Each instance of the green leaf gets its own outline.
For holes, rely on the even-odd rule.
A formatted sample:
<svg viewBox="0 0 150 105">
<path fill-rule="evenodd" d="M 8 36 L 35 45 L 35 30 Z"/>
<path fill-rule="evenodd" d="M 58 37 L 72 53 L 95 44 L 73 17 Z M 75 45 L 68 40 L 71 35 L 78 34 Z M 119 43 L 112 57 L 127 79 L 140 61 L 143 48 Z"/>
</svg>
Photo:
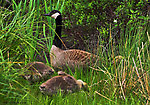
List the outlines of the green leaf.
<svg viewBox="0 0 150 105">
<path fill-rule="evenodd" d="M 135 13 L 134 12 L 131 8 L 130 11 L 131 13 Z"/>
</svg>

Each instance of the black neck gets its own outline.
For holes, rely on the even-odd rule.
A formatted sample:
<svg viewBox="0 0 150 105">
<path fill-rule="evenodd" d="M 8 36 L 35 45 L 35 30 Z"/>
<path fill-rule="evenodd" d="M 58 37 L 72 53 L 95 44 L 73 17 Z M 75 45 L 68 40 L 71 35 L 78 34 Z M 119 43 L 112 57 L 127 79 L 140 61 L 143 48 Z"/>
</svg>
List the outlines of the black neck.
<svg viewBox="0 0 150 105">
<path fill-rule="evenodd" d="M 61 35 L 62 23 L 62 16 L 60 14 L 58 17 L 57 15 L 56 22 L 56 28 L 55 32 L 56 32 L 53 43 L 55 46 L 61 48 L 62 47 L 62 43 L 60 39 L 61 39 Z"/>
</svg>

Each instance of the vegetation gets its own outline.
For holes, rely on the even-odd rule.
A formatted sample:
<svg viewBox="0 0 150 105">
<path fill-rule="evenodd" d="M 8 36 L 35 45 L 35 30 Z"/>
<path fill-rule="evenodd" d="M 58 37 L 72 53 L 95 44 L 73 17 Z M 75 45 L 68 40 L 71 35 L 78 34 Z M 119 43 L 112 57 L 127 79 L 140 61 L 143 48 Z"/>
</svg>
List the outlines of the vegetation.
<svg viewBox="0 0 150 105">
<path fill-rule="evenodd" d="M 60 0 L 53 2 L 50 0 L 29 0 L 19 1 L 12 0 L 12 4 L 11 9 L 2 7 L 0 9 L 0 80 L 0 104 L 27 104 L 48 105 L 55 104 L 59 105 L 64 104 L 82 104 L 86 105 L 105 104 L 138 104 L 149 104 L 150 98 L 150 24 L 149 11 L 146 7 L 149 5 L 148 0 L 140 1 L 125 0 L 122 1 L 118 0 L 114 1 L 103 0 L 95 2 L 90 0 L 82 1 L 77 0 L 72 3 L 72 1 L 68 1 Z M 89 26 L 88 30 L 97 29 L 99 33 L 98 37 L 97 52 L 96 52 L 101 58 L 100 65 L 96 65 L 96 67 L 90 67 L 90 70 L 84 70 L 84 72 L 77 70 L 73 73 L 69 70 L 69 74 L 88 83 L 89 87 L 89 92 L 85 92 L 83 91 L 71 94 L 64 95 L 59 92 L 58 94 L 51 97 L 41 94 L 38 87 L 42 82 L 31 85 L 19 76 L 23 71 L 24 64 L 34 61 L 40 61 L 44 62 L 48 65 L 50 65 L 49 60 L 49 53 L 55 33 L 53 28 L 55 27 L 54 20 L 49 17 L 43 17 L 42 15 L 54 9 L 58 9 L 63 13 L 64 17 L 68 17 L 64 21 L 64 25 L 66 29 L 70 29 L 75 25 L 82 26 L 80 27 Z M 62 36 L 70 38 L 70 36 L 65 34 L 65 31 Z M 83 40 L 88 39 L 88 37 L 83 35 Z"/>
</svg>

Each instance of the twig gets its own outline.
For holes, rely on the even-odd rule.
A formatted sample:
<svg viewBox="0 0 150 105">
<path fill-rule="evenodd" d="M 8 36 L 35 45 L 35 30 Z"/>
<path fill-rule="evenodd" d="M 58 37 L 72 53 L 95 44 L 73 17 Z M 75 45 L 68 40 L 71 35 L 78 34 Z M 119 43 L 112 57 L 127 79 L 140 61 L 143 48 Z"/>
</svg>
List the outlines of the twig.
<svg viewBox="0 0 150 105">
<path fill-rule="evenodd" d="M 93 67 L 89 66 L 89 68 L 91 68 L 93 70 L 98 71 L 102 71 L 104 73 L 109 75 L 110 77 L 111 78 L 112 78 L 110 73 L 107 71 L 105 71 L 99 68 L 100 69 L 97 69 Z"/>
<path fill-rule="evenodd" d="M 149 42 L 150 44 L 150 37 L 148 32 L 147 30 L 147 34 Z"/>
<path fill-rule="evenodd" d="M 119 82 L 121 89 L 123 96 L 123 97 L 125 101 L 125 95 L 123 90 L 121 81 L 120 80 L 120 74 L 119 77 Z M 119 74 L 119 70 L 118 68 L 118 72 Z"/>
<path fill-rule="evenodd" d="M 96 91 L 94 92 L 101 96 L 110 101 L 115 103 L 117 103 L 112 100 L 103 95 Z"/>
<path fill-rule="evenodd" d="M 144 93 L 145 93 L 143 83 L 139 74 L 138 70 L 136 66 L 136 64 L 133 57 L 132 57 L 135 69 L 136 69 L 137 75 L 139 79 L 139 83 L 140 82 Z"/>
<path fill-rule="evenodd" d="M 143 67 L 142 66 L 140 54 L 139 47 L 137 48 L 138 50 L 138 55 L 141 67 L 142 71 L 143 74 Z"/>
</svg>

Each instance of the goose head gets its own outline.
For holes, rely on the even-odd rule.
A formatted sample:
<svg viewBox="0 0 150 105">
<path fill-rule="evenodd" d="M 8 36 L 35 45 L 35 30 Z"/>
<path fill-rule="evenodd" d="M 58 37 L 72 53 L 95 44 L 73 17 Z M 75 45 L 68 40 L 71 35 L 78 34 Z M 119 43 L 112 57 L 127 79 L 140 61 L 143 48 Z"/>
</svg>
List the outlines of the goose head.
<svg viewBox="0 0 150 105">
<path fill-rule="evenodd" d="M 62 44 L 60 38 L 61 40 L 61 35 L 62 23 L 62 19 L 61 12 L 57 10 L 53 10 L 47 14 L 44 14 L 44 16 L 49 16 L 55 19 L 56 23 L 55 35 L 54 39 L 53 44 L 57 46 L 56 47 L 62 48 L 60 47 L 62 47 Z"/>
<path fill-rule="evenodd" d="M 55 19 L 60 15 L 61 15 L 61 12 L 57 10 L 53 10 L 47 14 L 44 14 L 44 16 L 49 16 Z"/>
</svg>

